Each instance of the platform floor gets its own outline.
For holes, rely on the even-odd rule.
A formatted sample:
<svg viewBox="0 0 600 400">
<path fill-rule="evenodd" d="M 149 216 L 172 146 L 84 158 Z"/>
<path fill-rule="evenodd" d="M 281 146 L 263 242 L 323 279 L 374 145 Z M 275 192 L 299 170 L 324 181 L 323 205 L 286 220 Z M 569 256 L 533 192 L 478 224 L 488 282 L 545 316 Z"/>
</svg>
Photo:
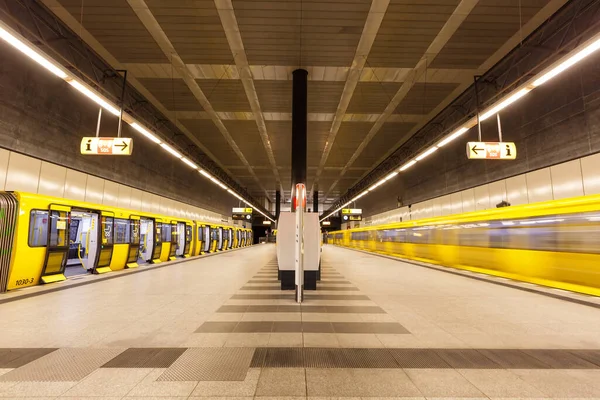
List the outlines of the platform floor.
<svg viewBox="0 0 600 400">
<path fill-rule="evenodd" d="M 600 308 L 594 307 L 333 246 L 324 246 L 322 279 L 317 292 L 306 292 L 306 302 L 300 307 L 293 302 L 293 293 L 278 290 L 274 244 L 259 246 L 137 273 L 0 304 L 0 398 L 178 398 L 222 397 L 235 398 L 395 398 L 600 398 Z"/>
</svg>

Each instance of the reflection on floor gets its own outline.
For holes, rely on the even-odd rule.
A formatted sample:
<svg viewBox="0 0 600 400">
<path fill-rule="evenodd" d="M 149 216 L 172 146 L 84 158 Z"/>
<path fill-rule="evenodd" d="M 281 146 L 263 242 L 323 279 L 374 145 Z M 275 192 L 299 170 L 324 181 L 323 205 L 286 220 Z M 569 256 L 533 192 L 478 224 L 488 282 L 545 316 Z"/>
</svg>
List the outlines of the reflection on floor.
<svg viewBox="0 0 600 400">
<path fill-rule="evenodd" d="M 293 292 L 279 291 L 273 245 L 262 245 L 242 251 L 204 259 L 0 305 L 5 330 L 0 338 L 0 397 L 28 396 L 86 398 L 187 397 L 294 398 L 318 397 L 443 398 L 600 398 L 600 313 L 597 309 L 399 262 L 329 246 L 324 249 L 322 281 L 317 292 L 306 292 L 306 302 L 299 306 L 293 300 Z"/>
</svg>

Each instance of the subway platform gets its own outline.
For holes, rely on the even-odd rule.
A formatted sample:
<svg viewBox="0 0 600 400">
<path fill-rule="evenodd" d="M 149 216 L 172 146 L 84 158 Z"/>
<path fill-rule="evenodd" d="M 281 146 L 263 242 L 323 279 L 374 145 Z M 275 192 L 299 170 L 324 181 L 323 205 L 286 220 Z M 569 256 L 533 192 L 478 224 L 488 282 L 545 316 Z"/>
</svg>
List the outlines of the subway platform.
<svg viewBox="0 0 600 400">
<path fill-rule="evenodd" d="M 306 301 L 300 306 L 293 301 L 293 293 L 278 290 L 275 245 L 267 244 L 109 279 L 47 292 L 46 288 L 19 292 L 0 300 L 0 398 L 163 398 L 407 398 L 600 398 L 600 302 L 594 298 L 431 266 L 414 264 L 332 246 L 323 247 L 322 278 L 317 292 L 306 292 Z"/>
</svg>

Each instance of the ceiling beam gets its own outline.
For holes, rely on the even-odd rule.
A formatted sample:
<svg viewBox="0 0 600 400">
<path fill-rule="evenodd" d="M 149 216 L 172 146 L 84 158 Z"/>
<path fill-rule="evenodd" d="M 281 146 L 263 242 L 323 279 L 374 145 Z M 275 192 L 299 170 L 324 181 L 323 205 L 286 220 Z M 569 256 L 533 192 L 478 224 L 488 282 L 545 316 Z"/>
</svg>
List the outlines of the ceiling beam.
<svg viewBox="0 0 600 400">
<path fill-rule="evenodd" d="M 233 56 L 238 73 L 238 75 L 241 80 L 257 126 L 264 148 L 277 183 L 281 191 L 284 191 L 277 167 L 276 162 L 260 104 L 245 50 L 237 21 L 231 0 L 214 0 L 227 40 Z"/>
<path fill-rule="evenodd" d="M 86 29 L 81 25 L 79 21 L 75 18 L 60 4 L 58 0 L 41 0 L 44 5 L 74 32 L 101 57 L 116 70 L 127 69 L 127 65 L 121 63 Z M 242 186 L 244 186 L 236 176 L 227 168 L 223 162 L 214 156 L 210 150 L 203 145 L 199 139 L 195 136 L 175 117 L 175 113 L 166 109 L 163 104 L 154 97 L 136 78 L 137 74 L 128 74 L 128 82 L 155 107 L 183 132 L 190 141 L 199 148 L 207 155 L 235 181 Z"/>
<path fill-rule="evenodd" d="M 419 61 L 407 77 L 390 102 L 344 167 L 339 176 L 333 183 L 327 191 L 326 196 L 330 193 L 344 175 L 352 163 L 356 160 L 372 139 L 379 131 L 383 125 L 393 113 L 398 106 L 421 76 L 427 77 L 428 66 L 431 64 L 473 9 L 477 5 L 480 0 L 461 0 L 453 12 L 425 52 Z"/>
<path fill-rule="evenodd" d="M 251 166 L 235 141 L 212 106 L 208 99 L 195 80 L 190 71 L 179 55 L 168 37 L 154 16 L 144 0 L 126 0 L 142 23 L 154 39 L 165 55 L 170 61 L 197 100 L 206 112 L 210 115 L 211 119 L 241 161 L 247 168 L 263 192 L 268 196 L 266 189 L 260 180 L 255 174 Z"/>
<path fill-rule="evenodd" d="M 388 7 L 390 0 L 373 0 L 356 50 L 355 55 L 348 73 L 343 91 L 330 129 L 312 187 L 309 192 L 317 185 L 324 166 L 331 151 L 332 147 L 353 95 L 361 76 L 368 57 Z"/>
<path fill-rule="evenodd" d="M 523 26 L 521 31 L 516 33 L 506 42 L 476 70 L 474 71 L 473 75 L 483 75 L 498 62 L 508 55 L 508 53 L 518 46 L 522 40 L 534 32 L 537 28 L 554 14 L 570 0 L 552 0 L 545 6 Z M 405 137 L 396 143 L 369 168 L 369 172 L 362 175 L 356 182 L 361 180 L 378 165 L 390 156 L 411 137 L 428 123 L 432 119 L 450 104 L 463 92 L 473 84 L 471 80 L 460 85 L 451 93 L 419 123 L 411 129 Z"/>
</svg>

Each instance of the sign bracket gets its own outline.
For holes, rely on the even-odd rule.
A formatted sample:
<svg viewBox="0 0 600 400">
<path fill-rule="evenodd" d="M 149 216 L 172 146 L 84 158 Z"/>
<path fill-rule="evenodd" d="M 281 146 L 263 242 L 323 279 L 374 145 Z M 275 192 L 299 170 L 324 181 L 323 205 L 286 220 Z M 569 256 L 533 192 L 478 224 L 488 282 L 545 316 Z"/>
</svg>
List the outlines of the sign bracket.
<svg viewBox="0 0 600 400">
<path fill-rule="evenodd" d="M 99 136 L 101 124 L 102 112 L 102 107 L 99 107 L 98 119 L 97 121 L 96 138 L 100 137 Z"/>
</svg>

